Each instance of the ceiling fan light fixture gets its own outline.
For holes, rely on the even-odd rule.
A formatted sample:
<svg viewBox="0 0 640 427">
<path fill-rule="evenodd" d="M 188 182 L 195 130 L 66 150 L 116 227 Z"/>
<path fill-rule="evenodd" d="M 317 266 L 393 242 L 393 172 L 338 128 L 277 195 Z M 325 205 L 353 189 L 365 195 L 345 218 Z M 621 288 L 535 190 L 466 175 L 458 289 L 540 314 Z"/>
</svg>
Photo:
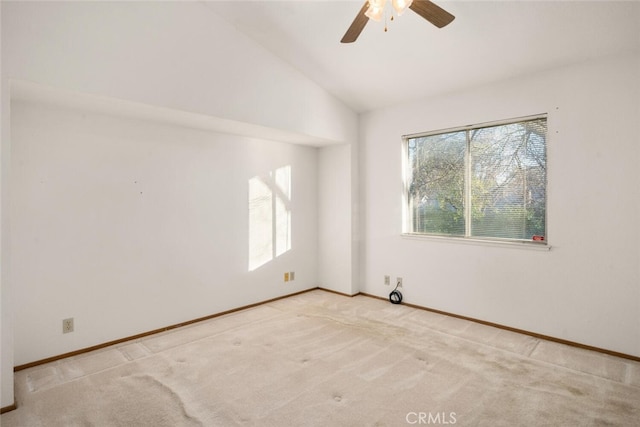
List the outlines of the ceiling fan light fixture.
<svg viewBox="0 0 640 427">
<path fill-rule="evenodd" d="M 395 10 L 398 16 L 402 15 L 406 9 L 410 7 L 413 2 L 413 0 L 393 0 L 392 3 Z"/>
<path fill-rule="evenodd" d="M 384 7 L 387 0 L 369 0 L 369 7 L 365 13 L 366 16 L 373 21 L 380 22 L 382 18 L 384 11 Z"/>
<path fill-rule="evenodd" d="M 397 16 L 401 14 L 408 8 L 438 28 L 444 27 L 451 23 L 456 17 L 429 0 L 390 0 Z M 354 20 L 341 40 L 341 43 L 351 43 L 355 42 L 363 30 L 369 20 L 380 21 L 382 20 L 383 15 L 387 16 L 384 9 L 387 4 L 387 0 L 365 0 Z M 393 21 L 393 13 L 390 13 L 390 20 Z M 386 21 L 385 23 L 385 31 L 387 31 Z"/>
</svg>

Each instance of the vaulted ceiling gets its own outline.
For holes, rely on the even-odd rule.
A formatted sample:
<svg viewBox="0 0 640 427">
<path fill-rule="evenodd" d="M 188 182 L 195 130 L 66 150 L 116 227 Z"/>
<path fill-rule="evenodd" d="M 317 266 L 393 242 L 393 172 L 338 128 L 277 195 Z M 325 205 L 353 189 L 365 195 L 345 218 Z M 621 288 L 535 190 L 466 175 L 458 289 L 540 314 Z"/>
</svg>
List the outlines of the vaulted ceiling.
<svg viewBox="0 0 640 427">
<path fill-rule="evenodd" d="M 341 44 L 340 40 L 363 4 L 363 0 L 329 1 L 307 0 L 279 1 L 264 0 L 260 1 L 208 1 L 207 7 L 224 18 L 239 30 L 314 81 L 356 111 L 361 112 L 541 71 L 587 60 L 596 57 L 640 50 L 640 1 L 482 1 L 443 0 L 436 3 L 457 17 L 448 27 L 438 29 L 410 10 L 388 24 L 388 32 L 383 31 L 384 23 L 369 22 L 357 41 L 352 44 Z"/>
</svg>

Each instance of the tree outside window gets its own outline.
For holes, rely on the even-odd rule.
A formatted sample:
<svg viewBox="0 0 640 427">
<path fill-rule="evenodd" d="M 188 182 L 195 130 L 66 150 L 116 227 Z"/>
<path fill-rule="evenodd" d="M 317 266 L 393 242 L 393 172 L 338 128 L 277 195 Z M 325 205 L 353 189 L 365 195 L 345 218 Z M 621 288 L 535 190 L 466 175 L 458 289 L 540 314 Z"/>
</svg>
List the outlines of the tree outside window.
<svg viewBox="0 0 640 427">
<path fill-rule="evenodd" d="M 505 123 L 493 124 L 414 136 L 405 138 L 408 170 L 406 182 L 408 210 L 407 232 L 449 236 L 546 242 L 546 143 L 547 121 L 545 116 Z"/>
</svg>

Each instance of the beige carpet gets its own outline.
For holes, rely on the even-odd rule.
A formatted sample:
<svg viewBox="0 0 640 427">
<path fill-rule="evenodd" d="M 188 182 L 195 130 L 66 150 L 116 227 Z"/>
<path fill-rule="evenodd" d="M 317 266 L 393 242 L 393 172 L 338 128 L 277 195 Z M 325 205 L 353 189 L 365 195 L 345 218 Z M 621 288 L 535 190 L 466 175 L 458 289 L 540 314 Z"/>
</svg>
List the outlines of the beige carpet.
<svg viewBox="0 0 640 427">
<path fill-rule="evenodd" d="M 155 426 L 404 426 L 408 425 L 553 426 L 640 425 L 640 363 L 583 350 L 363 296 L 351 298 L 316 290 L 179 329 L 16 373 L 17 410 L 1 415 L 2 426 Z"/>
</svg>

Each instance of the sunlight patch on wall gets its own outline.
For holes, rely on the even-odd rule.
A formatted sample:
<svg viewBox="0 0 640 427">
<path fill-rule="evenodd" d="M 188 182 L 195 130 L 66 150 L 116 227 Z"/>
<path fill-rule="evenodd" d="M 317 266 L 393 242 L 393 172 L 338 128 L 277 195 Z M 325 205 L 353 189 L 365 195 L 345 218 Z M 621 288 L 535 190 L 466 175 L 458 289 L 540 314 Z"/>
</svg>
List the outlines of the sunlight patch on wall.
<svg viewBox="0 0 640 427">
<path fill-rule="evenodd" d="M 265 175 L 252 177 L 249 181 L 249 270 L 250 272 L 278 257 L 291 249 L 291 166 L 287 165 L 270 172 Z"/>
</svg>

